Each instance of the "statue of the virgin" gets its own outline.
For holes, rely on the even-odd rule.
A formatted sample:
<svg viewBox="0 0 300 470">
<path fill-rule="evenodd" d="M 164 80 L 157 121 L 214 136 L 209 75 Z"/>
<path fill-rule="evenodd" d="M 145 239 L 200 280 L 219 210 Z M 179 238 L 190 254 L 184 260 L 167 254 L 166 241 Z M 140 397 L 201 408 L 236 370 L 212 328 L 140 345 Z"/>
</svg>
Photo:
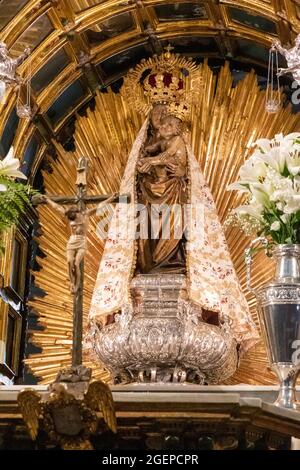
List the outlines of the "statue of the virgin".
<svg viewBox="0 0 300 470">
<path fill-rule="evenodd" d="M 146 115 L 146 119 L 133 145 L 120 187 L 120 194 L 131 194 L 131 204 L 118 204 L 114 212 L 99 269 L 90 311 L 90 320 L 99 325 L 107 323 L 103 320 L 123 310 L 125 305 L 133 305 L 133 317 L 141 313 L 141 309 L 134 310 L 138 304 L 134 295 L 147 299 L 149 288 L 159 285 L 161 292 L 170 292 L 170 284 L 179 282 L 181 291 L 178 297 L 183 298 L 187 312 L 205 329 L 207 349 L 207 338 L 214 337 L 220 330 L 231 337 L 236 349 L 244 352 L 258 340 L 258 334 L 233 266 L 212 196 L 186 138 L 191 103 L 201 92 L 201 79 L 198 68 L 193 62 L 166 52 L 161 56 L 144 61 L 128 74 L 123 85 L 123 94 Z M 107 335 L 115 327 L 108 325 Z M 168 284 L 168 290 L 162 291 L 161 287 Z M 132 285 L 144 288 L 132 289 Z M 164 314 L 160 312 L 160 321 Z M 103 354 L 103 343 L 100 349 Z M 152 326 L 154 321 L 152 312 Z"/>
</svg>

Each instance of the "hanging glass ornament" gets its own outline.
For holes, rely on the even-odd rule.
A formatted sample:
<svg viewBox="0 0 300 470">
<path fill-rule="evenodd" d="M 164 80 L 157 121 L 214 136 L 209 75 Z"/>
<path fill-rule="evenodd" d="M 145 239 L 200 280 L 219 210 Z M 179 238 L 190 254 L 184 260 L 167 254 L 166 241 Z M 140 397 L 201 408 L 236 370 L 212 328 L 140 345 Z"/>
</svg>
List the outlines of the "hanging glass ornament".
<svg viewBox="0 0 300 470">
<path fill-rule="evenodd" d="M 30 56 L 28 66 L 28 73 L 26 85 L 26 99 L 25 103 L 22 102 L 21 97 L 21 84 L 19 87 L 17 102 L 16 109 L 17 115 L 22 119 L 31 119 L 33 115 L 33 110 L 31 106 L 31 90 L 32 68 L 32 61 Z"/>
<path fill-rule="evenodd" d="M 267 80 L 266 99 L 265 108 L 268 113 L 272 114 L 276 113 L 280 110 L 281 106 L 281 98 L 279 78 L 278 73 L 279 69 L 278 62 L 278 53 L 274 46 L 272 46 L 269 52 L 268 76 Z M 276 86 L 274 86 L 274 72 L 276 76 Z"/>
</svg>

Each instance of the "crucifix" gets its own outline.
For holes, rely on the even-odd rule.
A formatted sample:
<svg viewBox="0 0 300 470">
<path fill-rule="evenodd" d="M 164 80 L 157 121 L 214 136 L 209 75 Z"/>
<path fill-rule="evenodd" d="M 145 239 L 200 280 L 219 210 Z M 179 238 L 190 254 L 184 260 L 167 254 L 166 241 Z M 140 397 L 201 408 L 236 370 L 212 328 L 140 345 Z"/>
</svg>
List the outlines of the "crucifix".
<svg viewBox="0 0 300 470">
<path fill-rule="evenodd" d="M 86 250 L 86 245 L 89 217 L 97 212 L 102 204 L 121 202 L 130 202 L 130 195 L 124 195 L 119 199 L 119 194 L 109 195 L 102 195 L 88 196 L 87 191 L 88 161 L 84 156 L 78 161 L 76 186 L 77 188 L 76 195 L 72 196 L 54 196 L 42 195 L 34 196 L 32 201 L 34 205 L 43 204 L 48 204 L 54 209 L 68 220 L 71 234 L 67 244 L 67 258 L 71 291 L 73 295 L 73 331 L 72 354 L 72 367 L 76 367 L 82 364 L 83 295 L 84 271 L 84 257 Z M 88 204 L 98 204 L 97 208 L 88 209 Z"/>
</svg>

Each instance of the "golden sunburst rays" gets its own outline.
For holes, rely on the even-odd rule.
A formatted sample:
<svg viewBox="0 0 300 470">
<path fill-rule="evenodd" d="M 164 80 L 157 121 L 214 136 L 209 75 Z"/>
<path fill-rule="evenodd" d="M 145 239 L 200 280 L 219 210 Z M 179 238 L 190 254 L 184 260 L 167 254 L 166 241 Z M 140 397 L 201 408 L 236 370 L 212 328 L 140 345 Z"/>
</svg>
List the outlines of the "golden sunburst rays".
<svg viewBox="0 0 300 470">
<path fill-rule="evenodd" d="M 191 143 L 214 196 L 221 221 L 225 220 L 229 210 L 241 203 L 241 198 L 234 192 L 226 191 L 227 185 L 236 179 L 241 165 L 250 153 L 252 143 L 260 137 L 271 137 L 280 132 L 287 133 L 295 131 L 299 125 L 299 118 L 289 107 L 282 109 L 274 116 L 265 112 L 265 92 L 260 90 L 255 74 L 251 72 L 233 87 L 233 80 L 228 64 L 223 67 L 217 77 L 205 63 L 202 67 L 203 75 L 203 94 L 192 110 Z M 75 135 L 76 153 L 65 152 L 61 146 L 57 146 L 59 158 L 53 165 L 53 174 L 44 174 L 46 190 L 50 194 L 70 194 L 74 191 L 76 176 L 76 164 L 80 156 L 88 156 L 91 166 L 89 190 L 91 194 L 117 192 L 130 149 L 143 121 L 122 96 L 110 92 L 97 94 L 95 111 L 88 111 L 86 116 L 78 116 Z M 46 296 L 31 301 L 30 305 L 38 315 L 42 330 L 31 332 L 31 342 L 41 347 L 42 353 L 31 355 L 25 362 L 42 383 L 49 383 L 61 367 L 69 365 L 71 360 L 70 352 L 72 331 L 72 303 L 68 288 L 65 248 L 68 236 L 66 224 L 48 206 L 39 209 L 43 233 L 39 240 L 41 248 L 47 256 L 38 260 L 43 269 L 35 274 L 35 283 L 46 292 Z M 269 368 L 265 349 L 261 342 L 242 359 L 238 372 L 226 384 L 274 384 L 276 380 Z M 96 233 L 97 218 L 92 218 L 88 236 L 88 248 L 85 263 L 84 318 L 86 322 L 93 289 L 103 248 L 103 244 Z M 234 227 L 226 230 L 227 240 L 236 269 L 243 288 L 246 293 L 246 278 L 244 259 L 244 252 L 250 240 Z M 272 276 L 272 262 L 261 253 L 257 257 L 253 270 L 253 284 L 256 288 L 268 281 Z M 247 292 L 247 297 L 254 320 L 258 324 L 255 298 Z M 109 376 L 99 365 L 88 363 L 94 367 L 94 375 L 106 380 Z"/>
<path fill-rule="evenodd" d="M 83 155 L 88 157 L 90 162 L 89 194 L 101 194 L 117 192 L 128 154 L 135 139 L 136 131 L 142 124 L 141 119 L 128 108 L 122 97 L 111 92 L 106 94 L 99 93 L 96 98 L 96 112 L 87 111 L 87 117 L 78 117 L 75 139 L 76 143 L 76 153 L 65 152 L 62 146 L 56 144 L 58 159 L 53 164 L 53 174 L 44 173 L 45 187 L 49 195 L 70 195 L 75 192 L 76 168 L 79 157 Z M 43 329 L 29 332 L 32 343 L 41 348 L 41 353 L 31 355 L 26 361 L 32 373 L 39 378 L 40 383 L 49 383 L 54 379 L 59 369 L 70 365 L 71 359 L 72 327 L 72 299 L 69 289 L 65 249 L 68 237 L 68 226 L 57 213 L 50 208 L 44 206 L 39 208 L 40 221 L 42 228 L 42 235 L 39 240 L 41 250 L 45 253 L 47 257 L 37 260 L 42 267 L 41 271 L 35 273 L 35 283 L 47 293 L 45 297 L 37 298 L 30 302 L 30 306 L 39 317 L 39 322 Z M 103 243 L 96 233 L 97 220 L 94 216 L 90 222 L 88 238 L 88 247 L 85 262 L 84 317 L 86 323 L 89 306 L 103 248 Z M 85 363 L 94 368 L 94 377 L 99 377 L 103 380 L 108 379 L 108 374 L 96 365 L 89 362 Z"/>
</svg>

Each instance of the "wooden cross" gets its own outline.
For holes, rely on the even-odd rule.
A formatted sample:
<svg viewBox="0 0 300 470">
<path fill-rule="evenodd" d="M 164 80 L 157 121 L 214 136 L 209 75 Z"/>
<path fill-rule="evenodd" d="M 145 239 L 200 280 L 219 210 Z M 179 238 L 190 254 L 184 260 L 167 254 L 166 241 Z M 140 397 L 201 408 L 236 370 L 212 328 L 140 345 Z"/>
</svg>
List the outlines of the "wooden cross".
<svg viewBox="0 0 300 470">
<path fill-rule="evenodd" d="M 65 215 L 64 210 L 62 206 L 67 205 L 77 206 L 78 210 L 82 215 L 86 213 L 88 205 L 103 202 L 112 196 L 108 195 L 99 195 L 91 196 L 87 195 L 88 160 L 84 156 L 78 161 L 76 186 L 77 188 L 76 195 L 72 196 L 51 196 L 33 197 L 33 205 L 45 204 L 47 203 L 47 199 L 60 206 L 62 214 Z M 73 293 L 73 330 L 72 353 L 72 366 L 76 367 L 82 364 L 82 341 L 83 319 L 83 294 L 84 272 L 84 260 L 82 259 L 80 266 L 80 276 L 77 290 Z M 109 202 L 113 203 L 120 202 L 130 203 L 130 195 L 117 195 Z"/>
</svg>

